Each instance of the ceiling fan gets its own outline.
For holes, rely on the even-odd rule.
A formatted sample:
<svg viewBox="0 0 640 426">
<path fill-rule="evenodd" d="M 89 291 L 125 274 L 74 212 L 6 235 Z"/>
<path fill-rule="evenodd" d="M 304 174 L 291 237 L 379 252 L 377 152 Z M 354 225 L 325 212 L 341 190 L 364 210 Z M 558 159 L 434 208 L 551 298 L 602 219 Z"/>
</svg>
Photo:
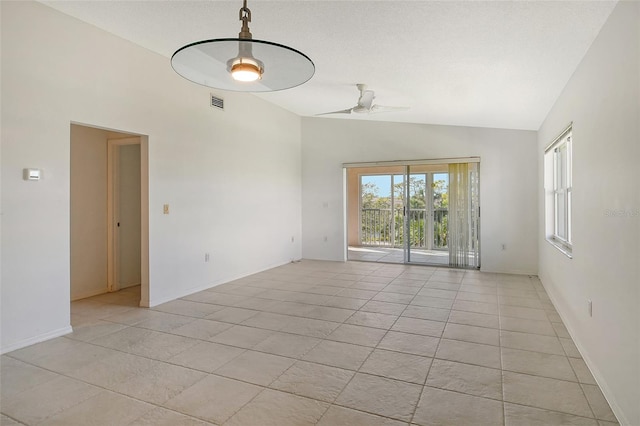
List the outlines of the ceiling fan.
<svg viewBox="0 0 640 426">
<path fill-rule="evenodd" d="M 401 107 L 385 106 L 377 104 L 374 104 L 375 95 L 373 90 L 367 90 L 367 84 L 355 84 L 360 93 L 360 96 L 356 106 L 347 109 L 317 114 L 316 116 L 334 114 L 349 114 L 353 113 L 364 114 L 397 111 L 409 110 L 409 107 Z"/>
</svg>

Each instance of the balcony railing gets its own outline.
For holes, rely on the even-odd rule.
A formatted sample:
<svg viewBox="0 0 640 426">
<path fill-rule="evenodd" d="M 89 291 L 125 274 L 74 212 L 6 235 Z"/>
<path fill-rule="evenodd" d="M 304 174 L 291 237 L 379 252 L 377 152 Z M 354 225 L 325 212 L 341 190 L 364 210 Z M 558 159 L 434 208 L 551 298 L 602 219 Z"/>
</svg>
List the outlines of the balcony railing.
<svg viewBox="0 0 640 426">
<path fill-rule="evenodd" d="M 393 209 L 361 209 L 361 244 L 371 246 L 402 247 L 404 242 L 403 221 L 403 207 Z M 448 209 L 435 209 L 433 213 L 433 238 L 430 245 L 428 238 L 428 214 L 426 210 L 409 210 L 409 231 L 410 247 L 415 248 L 439 249 L 447 248 Z"/>
</svg>

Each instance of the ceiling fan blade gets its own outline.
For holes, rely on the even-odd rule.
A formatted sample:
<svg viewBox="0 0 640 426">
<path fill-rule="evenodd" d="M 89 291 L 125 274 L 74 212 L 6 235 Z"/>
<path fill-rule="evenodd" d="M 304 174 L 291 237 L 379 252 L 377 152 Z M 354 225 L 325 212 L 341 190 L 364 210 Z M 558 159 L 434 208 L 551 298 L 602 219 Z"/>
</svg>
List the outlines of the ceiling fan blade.
<svg viewBox="0 0 640 426">
<path fill-rule="evenodd" d="M 333 114 L 351 114 L 353 108 L 349 108 L 349 109 L 342 110 L 329 112 L 317 114 L 314 115 L 316 116 L 328 115 Z"/>
<path fill-rule="evenodd" d="M 392 106 L 376 105 L 378 104 L 371 106 L 370 113 L 372 113 L 393 112 L 394 111 L 405 111 L 409 109 L 409 107 L 396 107 Z"/>
<path fill-rule="evenodd" d="M 374 91 L 369 90 L 365 90 L 361 92 L 361 95 L 358 101 L 358 107 L 365 108 L 363 109 L 369 110 L 372 106 L 374 98 L 375 98 Z"/>
</svg>

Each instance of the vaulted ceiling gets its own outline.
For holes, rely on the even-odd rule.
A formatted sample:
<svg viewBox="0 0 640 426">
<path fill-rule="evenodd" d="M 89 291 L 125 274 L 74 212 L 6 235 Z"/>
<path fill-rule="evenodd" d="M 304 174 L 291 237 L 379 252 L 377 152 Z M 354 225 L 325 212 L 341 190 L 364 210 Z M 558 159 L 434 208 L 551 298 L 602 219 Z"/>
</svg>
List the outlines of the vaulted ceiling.
<svg viewBox="0 0 640 426">
<path fill-rule="evenodd" d="M 383 105 L 411 107 L 406 111 L 359 115 L 327 116 L 339 118 L 537 130 L 614 7 L 614 1 L 291 1 L 249 0 L 252 18 L 251 28 L 254 38 L 288 45 L 307 54 L 316 64 L 316 74 L 308 83 L 293 89 L 258 96 L 304 117 L 355 106 L 358 96 L 355 83 L 366 83 L 376 94 L 376 102 Z M 48 5 L 169 58 L 180 46 L 203 39 L 237 37 L 240 27 L 237 15 L 242 1 L 109 1 L 42 1 Z"/>
</svg>

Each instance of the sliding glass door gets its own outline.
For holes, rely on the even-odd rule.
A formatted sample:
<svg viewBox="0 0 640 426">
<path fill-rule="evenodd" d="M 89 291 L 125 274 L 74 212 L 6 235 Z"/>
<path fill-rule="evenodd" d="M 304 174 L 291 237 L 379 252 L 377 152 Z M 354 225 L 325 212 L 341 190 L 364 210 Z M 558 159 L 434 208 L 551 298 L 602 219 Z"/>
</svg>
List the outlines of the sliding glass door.
<svg viewBox="0 0 640 426">
<path fill-rule="evenodd" d="M 357 198 L 352 195 L 348 196 L 348 255 L 350 260 L 357 260 L 467 267 L 479 267 L 479 196 L 478 167 L 476 163 L 428 163 L 400 165 L 391 167 L 366 167 L 349 169 L 347 173 L 350 185 L 357 185 L 357 191 L 350 190 L 348 194 L 357 194 Z M 451 195 L 456 196 L 452 210 Z"/>
</svg>

